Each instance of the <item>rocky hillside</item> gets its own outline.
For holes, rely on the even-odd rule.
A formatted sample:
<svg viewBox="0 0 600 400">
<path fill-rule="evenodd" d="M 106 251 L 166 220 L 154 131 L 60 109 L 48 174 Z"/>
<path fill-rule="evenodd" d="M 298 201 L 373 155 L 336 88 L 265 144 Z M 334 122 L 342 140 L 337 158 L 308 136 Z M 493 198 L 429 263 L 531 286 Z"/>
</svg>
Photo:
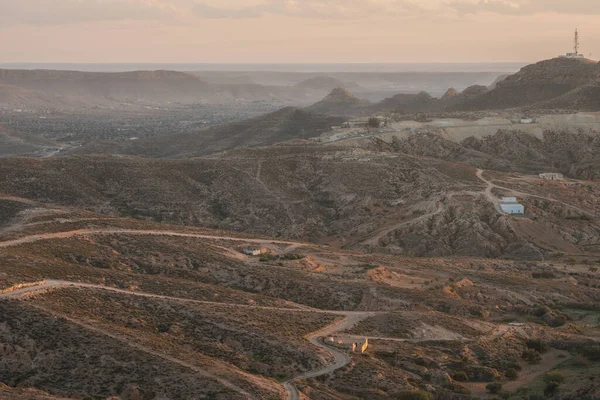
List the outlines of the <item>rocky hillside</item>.
<svg viewBox="0 0 600 400">
<path fill-rule="evenodd" d="M 525 67 L 516 74 L 507 77 L 496 83 L 496 87 L 489 92 L 467 102 L 455 107 L 466 110 L 502 109 L 532 106 L 558 98 L 572 91 L 595 82 L 600 78 L 600 64 L 589 60 L 556 58 L 556 59 L 547 60 Z M 587 110 L 593 108 L 594 104 L 580 103 L 574 108 Z"/>
<path fill-rule="evenodd" d="M 546 131 L 541 138 L 523 132 L 500 130 L 497 134 L 481 139 L 470 137 L 459 143 L 449 140 L 442 134 L 429 132 L 420 133 L 401 139 L 395 138 L 389 143 L 378 140 L 373 141 L 372 147 L 381 150 L 442 159 L 448 161 L 465 163 L 475 167 L 501 171 L 511 171 L 536 174 L 543 172 L 556 170 L 574 178 L 591 180 L 600 178 L 598 171 L 600 164 L 600 136 L 581 133 Z"/>
<path fill-rule="evenodd" d="M 391 111 L 403 113 L 410 113 L 432 111 L 440 108 L 439 100 L 425 92 L 421 92 L 417 94 L 399 94 L 378 103 L 372 107 L 372 111 Z"/>
<path fill-rule="evenodd" d="M 409 155 L 417 153 L 419 148 L 436 148 L 447 144 L 432 137 L 427 143 L 399 143 L 395 151 L 375 151 L 319 146 L 279 146 L 231 151 L 223 155 L 191 160 L 162 160 L 103 157 L 71 157 L 44 159 L 0 159 L 0 192 L 41 201 L 80 207 L 99 213 L 170 223 L 225 229 L 320 242 L 353 249 L 418 256 L 459 255 L 526 258 L 539 256 L 539 251 L 507 224 L 485 200 L 483 193 L 485 185 L 476 178 L 475 169 L 465 164 Z M 444 157 L 468 159 L 476 154 L 482 164 L 493 157 L 481 151 L 447 146 Z M 599 234 L 585 231 L 589 242 L 595 242 Z M 581 240 L 570 238 L 573 232 L 569 230 L 563 234 L 576 243 Z M 563 219 L 574 214 L 565 212 L 558 215 Z"/>
</svg>

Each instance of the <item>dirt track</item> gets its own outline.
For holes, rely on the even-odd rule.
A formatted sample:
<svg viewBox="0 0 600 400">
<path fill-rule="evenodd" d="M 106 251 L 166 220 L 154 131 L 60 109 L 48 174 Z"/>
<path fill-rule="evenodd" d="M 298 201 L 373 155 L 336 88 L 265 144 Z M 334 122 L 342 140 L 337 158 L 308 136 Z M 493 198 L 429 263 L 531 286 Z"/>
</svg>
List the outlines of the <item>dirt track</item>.
<svg viewBox="0 0 600 400">
<path fill-rule="evenodd" d="M 249 243 L 264 244 L 276 244 L 310 246 L 309 244 L 299 242 L 264 239 L 257 239 L 234 237 L 207 235 L 202 234 L 184 233 L 172 231 L 146 230 L 110 229 L 82 229 L 82 230 L 42 234 L 28 236 L 0 243 L 0 248 L 10 247 L 28 243 L 46 240 L 71 238 L 71 237 L 87 235 L 110 235 L 115 234 L 145 236 L 165 236 L 206 239 L 213 240 L 225 240 Z"/>
</svg>

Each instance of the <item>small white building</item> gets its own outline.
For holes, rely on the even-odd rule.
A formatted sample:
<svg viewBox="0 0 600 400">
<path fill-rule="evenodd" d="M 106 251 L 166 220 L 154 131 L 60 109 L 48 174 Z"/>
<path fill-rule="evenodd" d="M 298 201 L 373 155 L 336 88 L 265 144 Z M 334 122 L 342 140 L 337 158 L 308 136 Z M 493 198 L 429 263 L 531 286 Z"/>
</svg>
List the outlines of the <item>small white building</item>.
<svg viewBox="0 0 600 400">
<path fill-rule="evenodd" d="M 523 205 L 518 203 L 501 203 L 500 206 L 503 212 L 507 214 L 514 215 L 521 215 L 525 214 L 525 209 Z"/>
<path fill-rule="evenodd" d="M 534 120 L 531 118 L 524 118 L 520 120 L 520 123 L 523 124 L 530 124 L 534 123 Z"/>
<path fill-rule="evenodd" d="M 560 173 L 543 173 L 539 175 L 540 178 L 545 180 L 560 181 L 564 180 L 564 175 Z"/>
</svg>

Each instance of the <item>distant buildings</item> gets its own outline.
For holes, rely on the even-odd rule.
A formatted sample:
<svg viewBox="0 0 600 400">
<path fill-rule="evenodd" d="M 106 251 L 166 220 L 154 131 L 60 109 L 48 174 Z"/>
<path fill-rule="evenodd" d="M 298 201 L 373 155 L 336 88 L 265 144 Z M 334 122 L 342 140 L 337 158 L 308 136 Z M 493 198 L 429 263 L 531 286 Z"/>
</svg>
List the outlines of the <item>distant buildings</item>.
<svg viewBox="0 0 600 400">
<path fill-rule="evenodd" d="M 533 124 L 535 122 L 534 119 L 530 118 L 524 118 L 520 120 L 520 123 L 523 124 Z"/>
<path fill-rule="evenodd" d="M 543 173 L 539 175 L 540 178 L 545 180 L 560 181 L 564 180 L 564 175 L 560 173 Z"/>
<path fill-rule="evenodd" d="M 500 207 L 503 212 L 507 214 L 514 215 L 521 215 L 525 214 L 525 209 L 524 205 L 518 203 L 517 197 L 503 197 L 501 201 Z"/>
</svg>

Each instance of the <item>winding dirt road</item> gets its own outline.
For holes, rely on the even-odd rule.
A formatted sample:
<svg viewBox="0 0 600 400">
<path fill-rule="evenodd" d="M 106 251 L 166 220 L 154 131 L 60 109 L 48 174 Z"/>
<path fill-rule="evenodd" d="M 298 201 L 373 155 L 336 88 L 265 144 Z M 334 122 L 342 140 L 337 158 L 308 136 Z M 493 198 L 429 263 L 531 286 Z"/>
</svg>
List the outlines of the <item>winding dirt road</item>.
<svg viewBox="0 0 600 400">
<path fill-rule="evenodd" d="M 349 355 L 345 352 L 335 348 L 327 346 L 321 341 L 321 338 L 335 334 L 335 333 L 349 329 L 358 323 L 365 319 L 378 314 L 378 312 L 353 312 L 347 314 L 345 318 L 307 336 L 306 339 L 312 344 L 333 356 L 333 361 L 323 368 L 307 372 L 300 375 L 285 383 L 283 387 L 287 390 L 289 400 L 300 400 L 300 394 L 294 383 L 295 381 L 317 377 L 329 374 L 349 364 L 351 360 Z"/>
<path fill-rule="evenodd" d="M 12 299 L 17 300 L 26 298 L 33 294 L 50 290 L 70 287 L 103 290 L 123 294 L 142 297 L 186 303 L 210 305 L 227 306 L 242 308 L 289 312 L 308 312 L 343 316 L 344 318 L 310 334 L 305 337 L 310 343 L 332 356 L 332 361 L 325 366 L 302 374 L 283 384 L 282 388 L 285 392 L 288 399 L 299 400 L 301 396 L 294 383 L 299 380 L 313 378 L 329 374 L 349 364 L 351 360 L 349 354 L 336 348 L 325 345 L 322 338 L 347 330 L 366 319 L 387 312 L 367 311 L 347 311 L 314 309 L 303 305 L 292 303 L 288 303 L 295 308 L 272 307 L 203 301 L 132 291 L 99 285 L 49 279 L 35 284 L 31 286 L 17 289 L 0 294 L 0 300 Z M 119 335 L 110 333 L 70 317 L 61 315 L 65 319 L 86 329 L 110 337 L 136 349 L 188 368 L 204 376 L 217 380 L 225 386 L 249 398 L 254 397 L 234 384 L 209 372 L 171 356 L 154 351 Z M 409 339 L 371 337 L 365 338 L 375 340 L 406 341 L 413 341 Z M 38 308 L 50 312 L 42 307 L 33 305 Z"/>
<path fill-rule="evenodd" d="M 114 234 L 144 236 L 163 236 L 193 238 L 216 240 L 224 240 L 248 243 L 265 244 L 278 244 L 289 245 L 310 246 L 310 244 L 298 242 L 267 239 L 258 239 L 210 235 L 202 234 L 184 233 L 172 231 L 150 230 L 107 229 L 83 229 L 64 232 L 60 232 L 41 234 L 28 236 L 4 242 L 0 242 L 0 248 L 10 247 L 39 241 L 57 239 L 63 239 L 87 235 L 110 235 Z"/>
</svg>

